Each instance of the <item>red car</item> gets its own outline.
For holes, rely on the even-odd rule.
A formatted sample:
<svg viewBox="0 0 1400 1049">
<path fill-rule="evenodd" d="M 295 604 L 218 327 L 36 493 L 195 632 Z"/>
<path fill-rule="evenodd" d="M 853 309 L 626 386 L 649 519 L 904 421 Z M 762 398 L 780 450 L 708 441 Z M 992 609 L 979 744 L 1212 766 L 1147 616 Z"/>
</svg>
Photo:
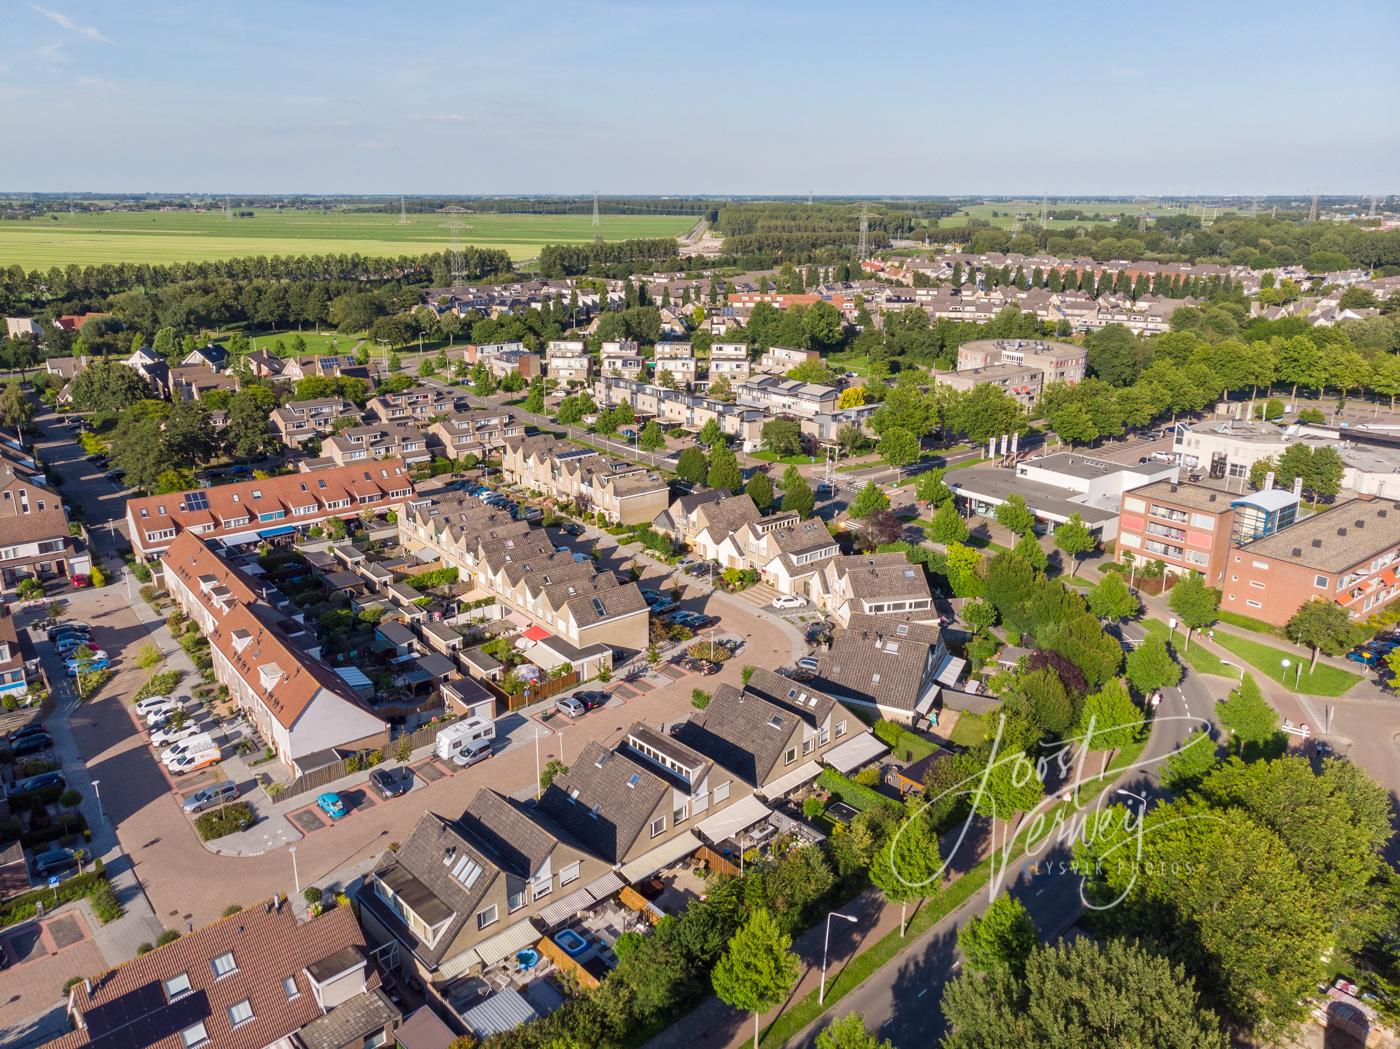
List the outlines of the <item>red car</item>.
<svg viewBox="0 0 1400 1049">
<path fill-rule="evenodd" d="M 86 574 L 74 574 L 69 577 L 70 584 L 75 588 L 80 589 L 92 587 L 92 580 L 90 575 Z"/>
</svg>

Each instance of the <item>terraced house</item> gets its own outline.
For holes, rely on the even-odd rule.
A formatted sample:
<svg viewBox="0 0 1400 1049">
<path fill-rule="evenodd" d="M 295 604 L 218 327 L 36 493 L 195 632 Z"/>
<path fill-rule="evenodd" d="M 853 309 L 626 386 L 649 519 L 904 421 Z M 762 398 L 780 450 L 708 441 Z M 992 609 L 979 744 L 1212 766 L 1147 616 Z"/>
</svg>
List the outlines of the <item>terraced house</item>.
<svg viewBox="0 0 1400 1049">
<path fill-rule="evenodd" d="M 826 562 L 811 580 L 811 594 L 818 606 L 831 615 L 839 625 L 846 627 L 856 615 L 900 614 L 916 619 L 934 618 L 933 599 L 923 567 L 911 564 L 901 552 L 890 552 L 836 557 Z"/>
<path fill-rule="evenodd" d="M 42 474 L 30 459 L 6 444 L 0 444 L 0 592 L 11 591 L 22 579 L 85 574 L 91 570 L 91 557 L 81 540 L 70 535 L 69 521 L 59 495 L 42 483 Z"/>
<path fill-rule="evenodd" d="M 322 443 L 322 456 L 340 467 L 358 462 L 393 458 L 400 459 L 410 465 L 429 462 L 432 458 L 426 436 L 416 427 L 391 424 L 371 424 L 343 429 Z"/>
<path fill-rule="evenodd" d="M 441 446 L 446 457 L 457 461 L 467 455 L 475 455 L 478 460 L 488 458 L 502 449 L 508 439 L 524 436 L 524 424 L 514 420 L 510 413 L 478 410 L 452 414 L 428 427 L 427 434 Z"/>
<path fill-rule="evenodd" d="M 936 717 L 935 706 L 942 686 L 955 687 L 966 661 L 949 655 L 938 624 L 896 619 L 890 616 L 855 614 L 844 630 L 838 632 L 828 651 L 821 656 L 816 678 L 818 684 L 838 699 L 874 710 L 882 717 L 911 723 Z"/>
<path fill-rule="evenodd" d="M 271 416 L 271 425 L 285 445 L 295 448 L 314 438 L 324 437 L 336 432 L 337 426 L 357 423 L 363 419 L 363 412 L 352 403 L 340 398 L 319 398 L 305 400 L 291 401 L 274 411 Z M 343 425 L 340 420 L 349 420 Z"/>
<path fill-rule="evenodd" d="M 501 456 L 503 477 L 509 482 L 576 505 L 584 512 L 601 512 L 611 523 L 628 525 L 648 524 L 666 507 L 671 494 L 666 479 L 639 464 L 612 459 L 590 449 L 561 447 L 553 437 L 540 435 L 507 440 Z"/>
<path fill-rule="evenodd" d="M 424 425 L 437 416 L 455 413 L 462 406 L 462 399 L 453 389 L 436 385 L 421 384 L 397 393 L 381 393 L 370 399 L 367 406 L 381 423 L 392 423 Z"/>
<path fill-rule="evenodd" d="M 412 482 L 402 459 L 384 459 L 373 463 L 338 466 L 188 491 L 131 499 L 127 503 L 128 533 L 137 555 L 150 559 L 167 549 L 178 534 L 187 530 L 208 540 L 217 538 L 227 545 L 240 545 L 292 535 L 333 518 L 349 519 L 363 513 L 377 513 L 399 508 L 413 493 Z"/>
</svg>

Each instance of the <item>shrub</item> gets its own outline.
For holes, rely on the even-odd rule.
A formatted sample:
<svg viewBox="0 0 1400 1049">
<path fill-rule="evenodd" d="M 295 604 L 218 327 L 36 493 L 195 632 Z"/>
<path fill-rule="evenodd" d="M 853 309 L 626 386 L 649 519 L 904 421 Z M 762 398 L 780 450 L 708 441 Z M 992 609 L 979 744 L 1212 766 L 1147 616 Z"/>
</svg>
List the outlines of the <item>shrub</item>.
<svg viewBox="0 0 1400 1049">
<path fill-rule="evenodd" d="M 105 586 L 107 581 L 105 575 L 97 563 L 92 563 L 89 574 L 93 588 L 99 588 Z"/>
<path fill-rule="evenodd" d="M 242 909 L 240 905 L 230 904 L 223 911 L 221 917 L 229 917 L 237 913 Z"/>
<path fill-rule="evenodd" d="M 182 672 L 178 670 L 167 670 L 153 675 L 142 685 L 136 691 L 131 698 L 133 702 L 138 702 L 143 699 L 159 695 L 169 695 L 176 688 L 183 676 Z"/>
<path fill-rule="evenodd" d="M 222 837 L 240 830 L 253 818 L 253 812 L 250 806 L 242 801 L 200 814 L 195 821 L 196 828 L 202 840 L 207 841 Z"/>
<path fill-rule="evenodd" d="M 122 917 L 124 912 L 115 892 L 105 878 L 96 886 L 88 897 L 90 906 L 95 916 L 104 924 L 108 924 Z"/>
<path fill-rule="evenodd" d="M 156 939 L 156 946 L 163 946 L 173 942 L 180 938 L 180 934 L 174 930 L 163 930 Z"/>
<path fill-rule="evenodd" d="M 825 810 L 825 804 L 821 798 L 813 796 L 804 799 L 802 809 L 804 818 L 810 821 L 817 819 L 822 815 Z"/>
<path fill-rule="evenodd" d="M 153 580 L 150 566 L 143 561 L 138 560 L 133 562 L 131 567 L 133 574 L 140 583 L 149 583 Z"/>
<path fill-rule="evenodd" d="M 710 693 L 700 688 L 694 688 L 692 691 L 692 706 L 696 709 L 703 710 L 707 708 L 712 698 Z"/>
<path fill-rule="evenodd" d="M 63 985 L 63 994 L 66 996 L 73 987 L 83 982 L 86 977 L 78 976 L 74 976 L 67 979 Z"/>
<path fill-rule="evenodd" d="M 718 664 L 723 663 L 732 658 L 734 653 L 728 648 L 717 643 L 708 641 L 702 641 L 691 645 L 687 650 L 687 654 L 694 658 Z"/>
<path fill-rule="evenodd" d="M 310 906 L 316 905 L 321 903 L 323 898 L 323 892 L 319 887 L 313 886 L 309 886 L 303 892 L 304 901 Z"/>
<path fill-rule="evenodd" d="M 892 800 L 867 786 L 858 783 L 831 768 L 825 768 L 818 777 L 817 783 L 830 793 L 834 798 L 862 811 L 896 804 Z"/>
<path fill-rule="evenodd" d="M 871 788 L 878 786 L 880 779 L 880 773 L 878 767 L 874 766 L 869 766 L 856 772 L 853 781 L 858 785 Z"/>
<path fill-rule="evenodd" d="M 137 946 L 136 953 L 137 958 L 154 950 L 154 946 L 148 942 L 144 942 Z"/>
</svg>

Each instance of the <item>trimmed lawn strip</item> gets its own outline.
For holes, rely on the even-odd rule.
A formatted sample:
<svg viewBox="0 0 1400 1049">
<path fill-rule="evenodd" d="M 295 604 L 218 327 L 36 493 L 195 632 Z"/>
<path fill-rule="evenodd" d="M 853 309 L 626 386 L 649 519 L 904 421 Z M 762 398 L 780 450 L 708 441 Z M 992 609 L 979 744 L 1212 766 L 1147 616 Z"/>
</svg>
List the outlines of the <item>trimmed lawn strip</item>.
<svg viewBox="0 0 1400 1049">
<path fill-rule="evenodd" d="M 808 455 L 792 455 L 781 457 L 770 451 L 760 451 L 758 452 L 746 453 L 752 458 L 772 463 L 778 463 L 786 465 L 814 465 L 819 464 L 824 461 Z"/>
<path fill-rule="evenodd" d="M 901 937 L 898 930 L 893 930 L 848 962 L 828 984 L 825 1005 L 818 1005 L 816 991 L 811 992 L 776 1019 L 761 1035 L 760 1046 L 770 1049 L 783 1044 L 804 1029 L 886 964 L 893 960 L 918 938 L 964 903 L 989 880 L 992 870 L 991 859 L 984 859 L 937 895 L 925 900 L 909 921 L 905 936 Z M 1086 804 L 1114 782 L 1117 773 L 1137 760 L 1146 744 L 1144 739 L 1119 751 L 1104 774 L 1095 781 L 1096 789 L 1080 788 L 1080 802 Z M 1023 829 L 1006 861 L 1007 868 L 1026 852 Z M 1049 809 L 1045 815 L 1046 834 L 1054 834 L 1053 815 L 1073 802 L 1066 802 Z"/>
<path fill-rule="evenodd" d="M 1184 650 L 1168 638 L 1171 632 L 1166 624 L 1158 620 L 1144 619 L 1139 622 L 1149 635 L 1168 643 L 1169 648 L 1192 669 L 1201 673 L 1210 674 L 1238 680 L 1239 675 L 1238 671 L 1224 663 L 1220 658 L 1200 645 L 1196 645 Z"/>
<path fill-rule="evenodd" d="M 1296 672 L 1294 668 L 1300 661 L 1305 664 L 1309 661 L 1309 654 L 1288 651 L 1222 631 L 1216 633 L 1215 643 L 1238 655 L 1268 677 L 1289 689 L 1293 690 Z M 1312 671 L 1304 669 L 1296 690 L 1305 694 L 1327 697 L 1340 696 L 1362 680 L 1362 676 L 1321 663 Z M 1286 657 L 1292 665 L 1285 671 L 1280 661 Z"/>
<path fill-rule="evenodd" d="M 950 465 L 945 468 L 945 472 L 973 467 L 989 461 L 987 457 L 974 457 L 969 459 Z"/>
<path fill-rule="evenodd" d="M 1221 622 L 1247 630 L 1277 638 L 1284 639 L 1284 635 L 1281 629 L 1263 621 L 1244 615 L 1226 610 L 1219 610 L 1218 617 Z"/>
</svg>

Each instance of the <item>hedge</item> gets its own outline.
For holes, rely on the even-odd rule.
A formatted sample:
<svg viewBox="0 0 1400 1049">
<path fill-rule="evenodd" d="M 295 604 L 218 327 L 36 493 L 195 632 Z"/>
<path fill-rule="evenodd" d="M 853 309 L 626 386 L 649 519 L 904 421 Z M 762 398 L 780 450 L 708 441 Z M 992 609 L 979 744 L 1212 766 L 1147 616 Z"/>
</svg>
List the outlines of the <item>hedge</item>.
<svg viewBox="0 0 1400 1049">
<path fill-rule="evenodd" d="M 195 822 L 196 828 L 202 840 L 212 840 L 241 830 L 253 817 L 252 809 L 246 803 L 238 802 L 199 815 Z"/>
<path fill-rule="evenodd" d="M 912 761 L 922 759 L 938 750 L 937 745 L 918 734 L 910 731 L 897 723 L 881 718 L 874 724 L 873 733 L 876 738 L 888 745 L 898 758 Z"/>
<path fill-rule="evenodd" d="M 882 806 L 897 804 L 894 800 L 870 788 L 859 785 L 849 778 L 832 768 L 824 768 L 817 778 L 818 785 L 830 792 L 834 798 L 862 811 L 878 808 Z"/>
<path fill-rule="evenodd" d="M 37 913 L 37 905 L 42 902 L 47 910 L 64 903 L 88 898 L 95 915 L 105 924 L 121 916 L 123 910 L 106 878 L 101 859 L 97 859 L 94 870 L 63 880 L 55 888 L 41 887 L 0 902 L 0 929 L 34 918 Z"/>
<path fill-rule="evenodd" d="M 134 703 L 150 697 L 160 695 L 169 695 L 179 683 L 183 676 L 182 672 L 178 670 L 166 670 L 152 675 L 131 697 Z"/>
</svg>

